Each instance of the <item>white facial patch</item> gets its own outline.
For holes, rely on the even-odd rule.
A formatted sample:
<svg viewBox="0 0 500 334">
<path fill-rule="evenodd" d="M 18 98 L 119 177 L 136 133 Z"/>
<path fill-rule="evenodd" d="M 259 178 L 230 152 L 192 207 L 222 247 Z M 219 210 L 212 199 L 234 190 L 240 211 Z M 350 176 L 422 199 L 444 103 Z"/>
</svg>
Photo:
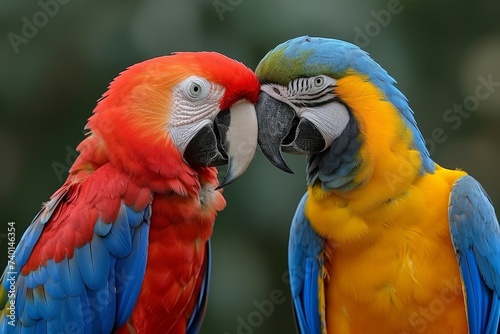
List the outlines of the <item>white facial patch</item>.
<svg viewBox="0 0 500 334">
<path fill-rule="evenodd" d="M 292 107 L 298 117 L 307 119 L 314 124 L 325 140 L 325 149 L 331 145 L 335 139 L 339 137 L 349 122 L 349 113 L 346 107 L 335 98 L 334 90 L 337 80 L 325 75 L 318 75 L 320 76 L 299 78 L 293 80 L 286 86 L 275 84 L 267 84 L 262 86 L 262 90 L 277 100 L 287 104 Z"/>
<path fill-rule="evenodd" d="M 341 135 L 348 123 L 350 118 L 347 108 L 341 103 L 337 101 L 312 108 L 308 107 L 301 108 L 299 111 L 299 118 L 305 118 L 315 125 L 318 130 L 322 135 L 325 142 L 325 148 L 329 147 L 333 142 L 337 138 Z"/>
<path fill-rule="evenodd" d="M 173 88 L 172 103 L 172 107 L 168 125 L 169 130 L 172 140 L 182 155 L 191 140 L 201 128 L 213 122 L 219 111 L 219 103 L 225 92 L 225 88 L 219 85 L 212 83 L 201 77 L 191 76 L 181 82 Z"/>
</svg>

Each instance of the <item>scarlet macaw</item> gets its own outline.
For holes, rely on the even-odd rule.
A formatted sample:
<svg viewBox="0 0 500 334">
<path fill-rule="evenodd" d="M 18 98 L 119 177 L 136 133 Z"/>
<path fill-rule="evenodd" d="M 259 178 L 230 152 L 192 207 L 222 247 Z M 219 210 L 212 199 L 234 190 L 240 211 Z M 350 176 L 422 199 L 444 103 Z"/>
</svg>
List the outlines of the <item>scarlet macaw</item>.
<svg viewBox="0 0 500 334">
<path fill-rule="evenodd" d="M 344 41 L 303 36 L 293 39 L 277 46 L 263 58 L 256 69 L 261 85 L 261 95 L 256 108 L 259 125 L 259 144 L 264 154 L 279 168 L 290 172 L 280 153 L 307 154 L 307 192 L 300 202 L 292 222 L 289 244 L 289 272 L 295 312 L 300 333 L 373 333 L 497 333 L 500 311 L 500 230 L 491 202 L 480 184 L 464 171 L 444 169 L 431 159 L 406 98 L 394 85 L 394 79 L 361 49 Z"/>
<path fill-rule="evenodd" d="M 232 182 L 244 172 L 252 159 L 257 145 L 257 123 L 254 105 L 258 99 L 259 84 L 253 72 L 242 64 L 215 52 L 186 52 L 156 58 L 133 65 L 116 78 L 98 103 L 86 126 L 90 133 L 78 147 L 79 155 L 70 170 L 67 180 L 43 207 L 24 234 L 1 279 L 0 296 L 0 325 L 2 333 L 195 333 L 199 330 L 206 306 L 210 267 L 210 242 L 215 216 L 226 204 L 221 190 L 216 189 Z M 228 170 L 222 183 L 218 184 L 216 165 L 228 164 Z"/>
</svg>

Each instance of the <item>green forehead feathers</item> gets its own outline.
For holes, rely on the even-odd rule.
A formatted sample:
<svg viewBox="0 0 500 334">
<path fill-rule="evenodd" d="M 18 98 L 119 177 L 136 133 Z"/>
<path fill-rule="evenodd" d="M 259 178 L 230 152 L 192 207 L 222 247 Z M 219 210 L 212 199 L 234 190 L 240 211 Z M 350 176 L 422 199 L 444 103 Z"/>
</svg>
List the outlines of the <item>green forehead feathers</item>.
<svg viewBox="0 0 500 334">
<path fill-rule="evenodd" d="M 294 79 L 305 76 L 310 77 L 323 74 L 337 77 L 339 77 L 332 72 L 330 67 L 323 64 L 315 63 L 307 63 L 308 59 L 313 55 L 314 50 L 300 50 L 300 56 L 291 58 L 285 55 L 286 48 L 276 49 L 270 51 L 261 61 L 258 65 L 255 72 L 261 83 L 268 83 L 270 82 L 282 85 L 286 85 Z"/>
</svg>

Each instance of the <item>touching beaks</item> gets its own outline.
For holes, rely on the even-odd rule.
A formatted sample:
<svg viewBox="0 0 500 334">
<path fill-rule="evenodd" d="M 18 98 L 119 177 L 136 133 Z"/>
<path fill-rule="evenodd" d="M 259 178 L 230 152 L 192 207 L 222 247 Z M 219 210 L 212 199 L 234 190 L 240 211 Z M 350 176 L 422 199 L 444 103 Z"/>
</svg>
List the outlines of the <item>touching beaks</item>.
<svg viewBox="0 0 500 334">
<path fill-rule="evenodd" d="M 305 118 L 298 118 L 294 109 L 289 105 L 272 97 L 268 93 L 261 91 L 258 102 L 256 106 L 257 119 L 259 128 L 258 143 L 262 151 L 266 157 L 273 165 L 286 172 L 293 173 L 283 158 L 282 151 L 294 154 L 306 154 L 314 152 L 319 152 L 325 148 L 325 141 L 322 135 L 315 125 Z"/>
<path fill-rule="evenodd" d="M 221 144 L 228 157 L 228 169 L 222 181 L 219 186 L 219 188 L 223 187 L 231 183 L 244 173 L 252 160 L 257 146 L 258 126 L 255 106 L 249 102 L 245 101 L 239 101 L 230 108 L 229 126 L 225 126 L 226 123 L 217 124 L 220 134 Z M 224 132 L 224 138 L 222 135 Z"/>
<path fill-rule="evenodd" d="M 215 166 L 228 164 L 228 169 L 223 179 L 217 188 L 221 188 L 233 182 L 244 173 L 252 160 L 257 146 L 257 140 L 258 132 L 256 112 L 254 105 L 246 100 L 240 100 L 233 105 L 228 109 L 220 111 L 215 118 L 213 123 L 206 125 L 199 130 L 186 147 L 183 157 L 191 166 Z"/>
<path fill-rule="evenodd" d="M 258 143 L 263 153 L 270 162 L 278 168 L 288 173 L 294 173 L 288 166 L 283 158 L 281 150 L 282 143 L 289 133 L 293 126 L 293 121 L 296 119 L 294 110 L 288 105 L 275 99 L 265 92 L 261 91 L 258 102 L 256 106 L 256 111 L 259 131 L 258 136 Z"/>
</svg>

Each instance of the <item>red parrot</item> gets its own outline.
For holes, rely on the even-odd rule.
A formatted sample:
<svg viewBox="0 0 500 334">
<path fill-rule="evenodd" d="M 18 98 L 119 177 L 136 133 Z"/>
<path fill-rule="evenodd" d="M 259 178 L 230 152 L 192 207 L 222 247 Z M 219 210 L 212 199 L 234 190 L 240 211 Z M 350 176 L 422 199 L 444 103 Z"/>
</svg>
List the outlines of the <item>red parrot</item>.
<svg viewBox="0 0 500 334">
<path fill-rule="evenodd" d="M 98 103 L 85 128 L 90 132 L 78 147 L 79 155 L 70 170 L 66 182 L 53 195 L 34 219 L 21 239 L 2 276 L 0 290 L 0 333 L 195 333 L 199 330 L 206 305 L 210 267 L 210 239 L 216 214 L 226 205 L 221 188 L 243 174 L 253 157 L 257 143 L 257 121 L 254 106 L 258 99 L 260 85 L 252 71 L 242 64 L 215 52 L 185 52 L 151 59 L 129 67 L 114 80 Z M 229 164 L 223 183 L 218 183 L 216 165 Z"/>
</svg>

